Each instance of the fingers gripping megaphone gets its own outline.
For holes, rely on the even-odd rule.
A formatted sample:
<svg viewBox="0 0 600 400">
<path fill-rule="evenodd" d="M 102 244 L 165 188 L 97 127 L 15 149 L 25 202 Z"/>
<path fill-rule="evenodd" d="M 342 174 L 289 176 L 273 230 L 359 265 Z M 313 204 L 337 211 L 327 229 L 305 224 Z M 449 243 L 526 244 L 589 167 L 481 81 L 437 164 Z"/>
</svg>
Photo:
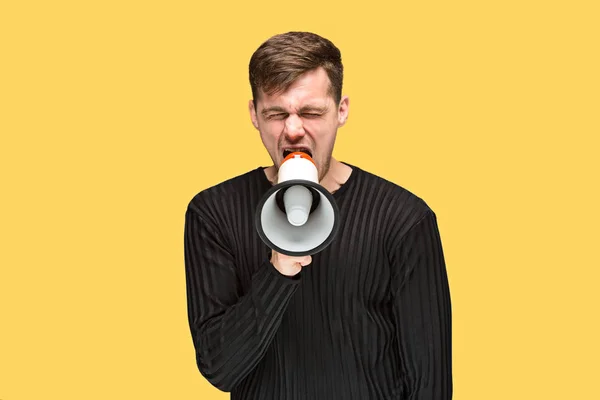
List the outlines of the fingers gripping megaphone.
<svg viewBox="0 0 600 400">
<path fill-rule="evenodd" d="M 280 253 L 290 256 L 301 256 L 312 255 L 319 252 L 328 246 L 334 239 L 339 228 L 339 210 L 333 195 L 318 183 L 318 173 L 315 163 L 309 155 L 302 152 L 293 152 L 285 158 L 278 171 L 278 182 L 262 198 L 256 210 L 255 219 L 255 225 L 259 235 L 264 243 L 272 249 Z"/>
</svg>

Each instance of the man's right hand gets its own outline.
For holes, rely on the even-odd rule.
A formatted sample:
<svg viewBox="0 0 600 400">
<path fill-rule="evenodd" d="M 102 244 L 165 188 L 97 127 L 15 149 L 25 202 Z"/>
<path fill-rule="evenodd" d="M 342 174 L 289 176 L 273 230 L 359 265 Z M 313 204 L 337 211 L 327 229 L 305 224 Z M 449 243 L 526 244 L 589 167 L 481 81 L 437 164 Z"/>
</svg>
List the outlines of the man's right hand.
<svg viewBox="0 0 600 400">
<path fill-rule="evenodd" d="M 303 269 L 301 268 L 308 265 L 312 262 L 312 258 L 310 255 L 301 257 L 289 256 L 279 253 L 272 249 L 271 254 L 271 262 L 274 267 L 282 274 L 288 276 L 293 276 L 299 273 Z"/>
</svg>

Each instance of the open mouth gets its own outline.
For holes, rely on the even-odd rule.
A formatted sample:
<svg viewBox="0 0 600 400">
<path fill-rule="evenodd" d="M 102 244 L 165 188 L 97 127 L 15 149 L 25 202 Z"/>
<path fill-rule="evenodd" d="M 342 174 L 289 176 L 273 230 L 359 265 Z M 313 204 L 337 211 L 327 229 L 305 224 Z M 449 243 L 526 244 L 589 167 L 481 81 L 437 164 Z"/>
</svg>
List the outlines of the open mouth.
<svg viewBox="0 0 600 400">
<path fill-rule="evenodd" d="M 298 148 L 296 149 L 285 149 L 283 152 L 283 156 L 284 158 L 288 156 L 290 154 L 294 152 L 301 152 L 305 153 L 311 157 L 312 159 L 312 155 L 311 151 L 306 148 Z"/>
</svg>

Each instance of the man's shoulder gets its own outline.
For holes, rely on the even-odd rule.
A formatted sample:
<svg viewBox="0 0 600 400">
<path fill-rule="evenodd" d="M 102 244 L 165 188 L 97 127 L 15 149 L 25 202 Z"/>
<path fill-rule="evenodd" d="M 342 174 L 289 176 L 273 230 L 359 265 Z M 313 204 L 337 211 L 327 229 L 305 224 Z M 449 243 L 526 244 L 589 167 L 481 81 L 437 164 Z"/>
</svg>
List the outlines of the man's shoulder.
<svg viewBox="0 0 600 400">
<path fill-rule="evenodd" d="M 199 213 L 206 210 L 217 209 L 222 207 L 224 203 L 224 199 L 230 198 L 235 195 L 246 191 L 246 189 L 250 183 L 257 180 L 261 167 L 259 167 L 252 170 L 245 172 L 201 190 L 195 194 L 189 202 L 188 207 Z"/>
<path fill-rule="evenodd" d="M 364 207 L 366 207 L 379 215 L 385 226 L 384 230 L 391 243 L 397 243 L 413 227 L 429 214 L 435 214 L 430 206 L 422 197 L 398 183 L 396 183 L 374 173 L 360 169 L 361 183 L 359 186 L 362 188 L 355 195 L 367 200 L 362 202 Z"/>
<path fill-rule="evenodd" d="M 380 205 L 387 206 L 395 206 L 402 210 L 404 214 L 410 215 L 418 218 L 424 215 L 428 212 L 433 212 L 428 203 L 419 195 L 400 184 L 389 180 L 372 172 L 360 168 L 365 184 L 364 186 L 365 190 L 378 194 Z"/>
</svg>

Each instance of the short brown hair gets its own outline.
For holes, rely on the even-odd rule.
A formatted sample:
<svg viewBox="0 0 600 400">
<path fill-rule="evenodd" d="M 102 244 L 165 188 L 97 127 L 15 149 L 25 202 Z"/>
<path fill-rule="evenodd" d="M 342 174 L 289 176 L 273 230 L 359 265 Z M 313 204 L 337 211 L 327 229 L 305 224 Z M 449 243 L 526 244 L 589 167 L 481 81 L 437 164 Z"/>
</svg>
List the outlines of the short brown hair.
<svg viewBox="0 0 600 400">
<path fill-rule="evenodd" d="M 251 57 L 249 68 L 249 76 L 255 107 L 260 88 L 266 95 L 286 91 L 296 79 L 306 72 L 321 67 L 325 70 L 330 81 L 329 93 L 339 105 L 341 98 L 343 75 L 343 68 L 340 50 L 330 41 L 316 34 L 308 32 L 289 32 L 271 37 L 258 48 Z"/>
</svg>

